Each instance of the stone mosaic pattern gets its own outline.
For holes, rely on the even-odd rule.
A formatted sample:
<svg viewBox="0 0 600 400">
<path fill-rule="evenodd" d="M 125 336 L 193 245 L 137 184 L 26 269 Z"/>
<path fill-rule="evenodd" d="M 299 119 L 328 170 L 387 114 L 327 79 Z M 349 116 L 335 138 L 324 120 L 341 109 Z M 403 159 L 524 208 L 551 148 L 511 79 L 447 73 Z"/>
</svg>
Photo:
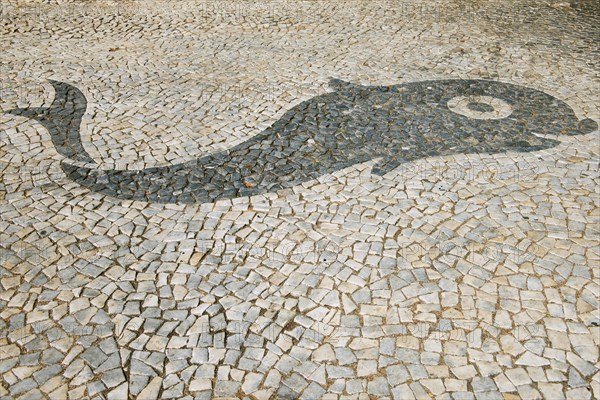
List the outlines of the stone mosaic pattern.
<svg viewBox="0 0 600 400">
<path fill-rule="evenodd" d="M 101 170 L 65 163 L 61 164 L 63 171 L 76 182 L 98 192 L 124 199 L 166 203 L 208 202 L 226 198 L 254 195 L 289 188 L 362 162 L 379 159 L 371 171 L 381 176 L 405 163 L 426 157 L 466 153 L 494 153 L 510 151 L 536 151 L 556 146 L 560 142 L 540 135 L 573 135 L 591 133 L 599 127 L 591 118 L 579 121 L 568 104 L 542 92 L 493 81 L 471 80 L 428 81 L 387 87 L 363 87 L 332 79 L 330 84 L 337 92 L 319 96 L 295 106 L 265 131 L 232 148 L 185 163 L 141 170 Z M 82 146 L 78 126 L 87 103 L 79 89 L 65 83 L 53 81 L 55 98 L 50 108 L 20 109 L 8 111 L 13 114 L 34 118 L 47 128 L 59 153 L 70 159 L 93 162 Z"/>
<path fill-rule="evenodd" d="M 212 202 L 173 204 L 121 199 L 92 191 L 69 178 L 60 166 L 68 157 L 76 167 L 91 167 L 81 147 L 101 170 L 144 170 L 189 162 L 249 142 L 304 102 L 335 92 L 327 86 L 332 75 L 370 90 L 425 81 L 486 80 L 534 90 L 561 101 L 578 131 L 580 121 L 598 121 L 598 9 L 593 2 L 502 1 L 474 3 L 465 10 L 463 2 L 407 3 L 370 1 L 269 3 L 123 2 L 3 2 L 0 128 L 0 397 L 10 399 L 207 399 L 212 398 L 301 399 L 591 399 L 600 397 L 599 326 L 600 153 L 598 131 L 573 135 L 529 135 L 524 140 L 533 145 L 551 144 L 535 149 L 429 156 L 371 173 L 380 160 L 373 158 L 272 193 L 226 198 Z M 55 110 L 55 104 L 73 111 L 64 136 L 51 135 L 52 126 L 30 115 L 13 115 L 9 110 Z M 478 120 L 494 109 L 501 115 L 506 105 L 483 97 L 477 106 L 459 97 L 449 106 Z M 86 100 L 85 113 L 78 95 L 56 104 L 59 81 L 77 88 Z"/>
</svg>

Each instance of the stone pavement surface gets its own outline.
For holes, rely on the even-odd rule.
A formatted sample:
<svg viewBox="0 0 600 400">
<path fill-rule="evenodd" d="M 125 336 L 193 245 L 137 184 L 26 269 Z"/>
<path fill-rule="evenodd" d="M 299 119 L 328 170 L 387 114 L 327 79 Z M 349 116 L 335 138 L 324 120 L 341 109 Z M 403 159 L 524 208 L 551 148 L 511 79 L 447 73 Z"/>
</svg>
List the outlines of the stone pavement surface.
<svg viewBox="0 0 600 400">
<path fill-rule="evenodd" d="M 190 399 L 227 398 L 268 399 L 591 399 L 600 397 L 600 215 L 598 66 L 599 10 L 593 1 L 400 2 L 394 1 L 201 2 L 197 1 L 2 1 L 0 119 L 0 399 Z"/>
</svg>

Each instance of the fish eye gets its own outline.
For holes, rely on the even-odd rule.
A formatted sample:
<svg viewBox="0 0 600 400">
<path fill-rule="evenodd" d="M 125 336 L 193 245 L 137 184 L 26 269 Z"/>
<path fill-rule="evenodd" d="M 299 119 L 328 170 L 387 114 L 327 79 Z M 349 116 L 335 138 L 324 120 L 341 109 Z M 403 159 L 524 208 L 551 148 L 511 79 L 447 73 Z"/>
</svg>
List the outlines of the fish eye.
<svg viewBox="0 0 600 400">
<path fill-rule="evenodd" d="M 453 112 L 473 119 L 488 120 L 504 119 L 511 115 L 513 111 L 511 105 L 501 99 L 489 96 L 456 96 L 447 101 L 447 107 Z"/>
</svg>

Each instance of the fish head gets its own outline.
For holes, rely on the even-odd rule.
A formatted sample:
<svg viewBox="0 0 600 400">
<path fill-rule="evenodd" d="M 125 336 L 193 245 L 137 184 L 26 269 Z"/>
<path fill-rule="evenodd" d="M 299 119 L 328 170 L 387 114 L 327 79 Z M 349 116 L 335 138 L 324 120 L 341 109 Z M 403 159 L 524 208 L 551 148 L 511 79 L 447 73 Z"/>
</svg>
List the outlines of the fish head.
<svg viewBox="0 0 600 400">
<path fill-rule="evenodd" d="M 558 146 L 561 137 L 588 134 L 598 129 L 598 124 L 590 119 L 578 119 L 573 109 L 565 102 L 540 90 L 503 82 L 486 80 L 465 80 L 459 79 L 422 81 L 390 86 L 364 86 L 333 78 L 329 84 L 334 90 L 326 99 L 320 99 L 327 109 L 324 113 L 327 126 L 347 126 L 346 131 L 355 132 L 363 139 L 361 149 L 391 157 L 397 153 L 404 159 L 413 159 L 425 156 L 455 153 L 495 153 L 509 151 L 534 151 Z"/>
<path fill-rule="evenodd" d="M 497 129 L 524 139 L 531 135 L 549 135 L 558 137 L 563 136 L 571 136 L 592 133 L 598 129 L 598 124 L 593 120 L 588 118 L 579 120 L 574 111 L 567 103 L 549 94 L 535 89 L 517 85 L 494 81 L 478 80 L 467 80 L 463 81 L 445 81 L 446 93 L 442 102 L 452 112 L 474 120 L 477 125 L 483 128 L 491 128 L 495 125 Z"/>
</svg>

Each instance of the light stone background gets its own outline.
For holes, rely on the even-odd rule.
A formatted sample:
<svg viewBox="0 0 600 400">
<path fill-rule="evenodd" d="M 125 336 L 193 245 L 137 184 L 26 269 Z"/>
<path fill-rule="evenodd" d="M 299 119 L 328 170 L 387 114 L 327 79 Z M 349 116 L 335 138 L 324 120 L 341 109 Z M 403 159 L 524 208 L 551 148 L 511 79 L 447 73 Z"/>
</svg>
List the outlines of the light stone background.
<svg viewBox="0 0 600 400">
<path fill-rule="evenodd" d="M 119 200 L 92 193 L 65 178 L 48 133 L 36 121 L 0 114 L 0 324 L 1 398 L 214 398 L 425 398 L 484 399 L 521 398 L 600 398 L 599 351 L 599 132 L 562 139 L 561 146 L 540 152 L 453 156 L 416 161 L 380 178 L 369 173 L 372 162 L 358 165 L 280 193 L 194 205 L 162 205 Z M 544 91 L 568 103 L 580 118 L 599 119 L 598 84 L 598 15 L 587 2 L 518 1 L 430 2 L 325 1 L 313 2 L 64 2 L 2 1 L 0 110 L 50 104 L 54 96 L 46 78 L 69 82 L 83 91 L 89 102 L 81 131 L 85 147 L 102 168 L 134 169 L 185 161 L 234 145 L 261 131 L 298 103 L 327 91 L 331 76 L 364 85 L 383 85 L 431 79 L 484 78 L 519 84 Z"/>
</svg>

